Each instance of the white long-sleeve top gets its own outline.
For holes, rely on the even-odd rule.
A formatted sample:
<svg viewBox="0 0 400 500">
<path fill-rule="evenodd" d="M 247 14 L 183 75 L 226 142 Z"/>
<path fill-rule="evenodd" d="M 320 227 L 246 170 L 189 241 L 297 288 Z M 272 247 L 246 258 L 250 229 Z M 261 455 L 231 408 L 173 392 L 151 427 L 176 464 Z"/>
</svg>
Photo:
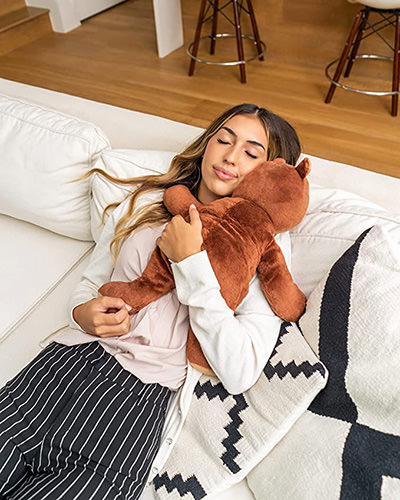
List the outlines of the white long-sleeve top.
<svg viewBox="0 0 400 500">
<path fill-rule="evenodd" d="M 250 388 L 258 379 L 274 348 L 279 332 L 281 321 L 272 311 L 262 291 L 257 274 L 251 280 L 248 293 L 236 310 L 232 311 L 227 305 L 221 294 L 219 285 L 210 263 L 206 252 L 202 251 L 171 265 L 174 276 L 177 296 L 180 303 L 187 306 L 192 328 L 210 365 L 227 390 L 233 394 L 239 394 Z M 87 335 L 73 319 L 72 312 L 76 306 L 97 297 L 98 288 L 106 282 L 110 281 L 114 266 L 109 247 L 117 223 L 127 209 L 127 202 L 119 206 L 108 219 L 80 283 L 73 293 L 70 299 L 71 320 L 69 329 L 62 332 L 55 340 L 70 345 L 88 341 Z M 202 374 L 188 364 L 186 378 L 182 386 L 171 398 L 165 421 L 160 448 L 153 464 L 149 483 L 162 467 L 169 455 L 182 427 L 189 408 L 194 388 Z M 275 237 L 290 267 L 290 241 L 288 232 Z M 90 335 L 90 341 L 101 339 Z"/>
</svg>

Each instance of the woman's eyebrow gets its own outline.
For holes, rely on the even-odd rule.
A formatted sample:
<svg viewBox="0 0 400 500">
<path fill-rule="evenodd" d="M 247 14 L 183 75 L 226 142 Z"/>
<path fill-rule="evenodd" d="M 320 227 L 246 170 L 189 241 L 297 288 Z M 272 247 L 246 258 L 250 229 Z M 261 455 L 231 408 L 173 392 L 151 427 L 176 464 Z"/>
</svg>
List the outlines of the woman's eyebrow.
<svg viewBox="0 0 400 500">
<path fill-rule="evenodd" d="M 265 147 L 259 142 L 254 140 L 249 140 L 245 141 L 253 145 L 260 147 L 265 151 Z M 229 133 L 236 138 L 237 138 L 237 135 L 233 130 L 226 126 L 220 127 L 225 130 Z"/>
</svg>

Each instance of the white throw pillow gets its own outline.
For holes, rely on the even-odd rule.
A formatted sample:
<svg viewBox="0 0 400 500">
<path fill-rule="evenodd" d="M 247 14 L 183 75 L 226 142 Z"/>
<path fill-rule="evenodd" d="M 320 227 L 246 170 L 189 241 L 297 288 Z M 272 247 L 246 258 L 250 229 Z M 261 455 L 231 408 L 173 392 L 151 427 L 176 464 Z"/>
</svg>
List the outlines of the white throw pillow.
<svg viewBox="0 0 400 500">
<path fill-rule="evenodd" d="M 248 483 L 257 500 L 286 500 L 394 499 L 400 498 L 400 387 L 398 381 L 398 373 L 400 362 L 400 260 L 399 227 L 390 233 L 384 226 L 375 226 L 362 233 L 356 241 L 334 264 L 310 296 L 305 314 L 300 321 L 304 337 L 330 371 L 328 384 L 277 446 L 248 476 Z"/>
<path fill-rule="evenodd" d="M 390 232 L 398 232 L 400 225 L 400 214 L 394 214 L 365 199 L 347 191 L 322 187 L 311 183 L 310 192 L 310 203 L 306 215 L 300 224 L 290 232 L 292 249 L 291 271 L 295 281 L 308 297 L 318 283 L 337 259 L 356 239 L 361 232 L 377 224 L 384 226 Z"/>
<path fill-rule="evenodd" d="M 91 240 L 89 196 L 89 180 L 71 182 L 89 171 L 102 150 L 110 147 L 109 141 L 102 131 L 94 125 L 49 109 L 0 94 L 0 167 L 1 171 L 0 194 L 0 213 L 29 222 L 63 235 L 82 240 Z"/>
<path fill-rule="evenodd" d="M 115 177 L 123 179 L 131 177 L 135 177 L 158 174 L 162 174 L 168 171 L 172 159 L 178 153 L 166 151 L 126 150 L 107 150 L 102 153 L 94 166 Z M 135 189 L 133 186 L 128 186 L 110 181 L 101 174 L 95 173 L 91 178 L 91 210 L 92 234 L 95 241 L 98 241 L 103 226 L 101 222 L 104 209 L 111 203 L 121 201 Z M 144 204 L 160 198 L 160 193 L 145 194 L 138 202 L 137 207 Z M 107 211 L 107 216 L 112 212 Z"/>
</svg>

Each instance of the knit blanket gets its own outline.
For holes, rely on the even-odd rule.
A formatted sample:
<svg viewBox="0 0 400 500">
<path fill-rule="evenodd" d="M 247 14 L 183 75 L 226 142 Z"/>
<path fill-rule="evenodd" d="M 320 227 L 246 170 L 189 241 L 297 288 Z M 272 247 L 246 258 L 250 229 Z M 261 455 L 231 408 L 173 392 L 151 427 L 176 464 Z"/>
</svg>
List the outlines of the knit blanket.
<svg viewBox="0 0 400 500">
<path fill-rule="evenodd" d="M 388 229 L 378 226 L 363 232 L 351 247 L 334 263 L 329 272 L 310 295 L 306 312 L 299 322 L 305 337 L 331 373 L 325 389 L 316 398 L 288 433 L 274 449 L 246 478 L 257 500 L 395 500 L 400 499 L 400 235 L 400 224 L 392 224 Z"/>
<path fill-rule="evenodd" d="M 190 410 L 178 440 L 164 468 L 154 479 L 155 496 L 160 500 L 184 498 L 198 500 L 229 487 L 239 481 L 272 450 L 307 408 L 315 397 L 326 384 L 328 375 L 325 367 L 319 360 L 305 341 L 297 325 L 285 322 L 282 325 L 276 346 L 257 383 L 247 391 L 239 395 L 232 395 L 227 392 L 218 378 L 202 375 L 194 390 Z"/>
</svg>

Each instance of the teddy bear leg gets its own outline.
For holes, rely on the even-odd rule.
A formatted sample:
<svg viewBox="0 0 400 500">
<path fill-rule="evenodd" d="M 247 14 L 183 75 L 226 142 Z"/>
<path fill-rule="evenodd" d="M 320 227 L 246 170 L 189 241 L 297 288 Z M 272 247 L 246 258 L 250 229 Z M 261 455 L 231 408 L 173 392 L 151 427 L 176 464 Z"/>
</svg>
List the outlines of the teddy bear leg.
<svg viewBox="0 0 400 500">
<path fill-rule="evenodd" d="M 302 291 L 295 284 L 288 268 L 281 250 L 274 239 L 262 256 L 257 270 L 263 292 L 272 309 L 277 316 L 289 322 L 298 320 L 304 311 L 306 303 L 306 298 Z"/>
</svg>

